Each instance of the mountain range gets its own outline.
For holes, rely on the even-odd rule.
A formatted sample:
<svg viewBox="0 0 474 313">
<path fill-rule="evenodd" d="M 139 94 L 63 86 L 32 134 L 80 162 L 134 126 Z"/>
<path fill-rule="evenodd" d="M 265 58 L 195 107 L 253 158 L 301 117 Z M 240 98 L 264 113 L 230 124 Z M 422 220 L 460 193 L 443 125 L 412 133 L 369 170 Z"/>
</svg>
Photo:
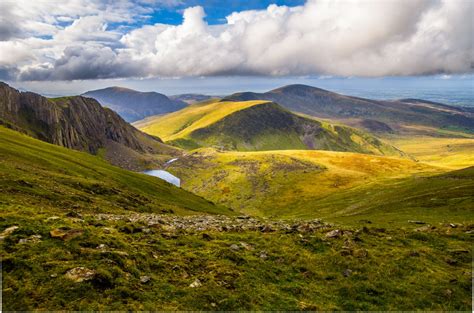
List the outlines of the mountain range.
<svg viewBox="0 0 474 313">
<path fill-rule="evenodd" d="M 133 122 L 144 118 L 151 115 L 156 115 L 176 111 L 185 107 L 187 103 L 176 98 L 171 99 L 164 95 L 156 92 L 143 92 L 121 87 L 110 87 L 103 89 L 89 91 L 83 94 L 83 96 L 93 98 L 100 102 L 104 106 L 108 107 L 116 112 L 128 122 Z"/>
<path fill-rule="evenodd" d="M 189 106 L 179 111 L 166 115 L 148 118 L 133 125 L 150 134 L 162 137 L 167 143 L 172 144 L 185 148 L 212 147 L 224 150 L 234 150 L 245 151 L 303 149 L 358 152 L 362 153 L 386 155 L 404 155 L 398 149 L 365 132 L 342 125 L 334 124 L 307 117 L 299 116 L 285 109 L 276 103 L 267 101 L 255 101 L 225 102 L 214 101 Z"/>
<path fill-rule="evenodd" d="M 419 126 L 460 130 L 472 133 L 474 129 L 474 112 L 471 108 L 455 107 L 423 100 L 411 99 L 389 101 L 373 100 L 342 95 L 319 88 L 303 85 L 289 85 L 263 93 L 245 92 L 237 93 L 224 97 L 221 101 L 233 101 L 266 100 L 275 102 L 292 111 L 298 112 L 317 117 L 335 119 L 354 126 L 377 132 L 390 132 L 394 130 L 402 131 L 411 126 Z"/>
<path fill-rule="evenodd" d="M 158 137 L 148 135 L 136 129 L 121 118 L 117 113 L 110 109 L 102 107 L 96 100 L 87 97 L 77 96 L 54 98 L 47 98 L 31 92 L 20 92 L 4 83 L 0 83 L 0 124 L 29 135 L 35 138 L 64 147 L 96 154 L 102 151 L 109 160 L 125 168 L 135 158 L 140 158 L 145 154 L 173 154 L 175 150 L 163 144 Z"/>
<path fill-rule="evenodd" d="M 164 310 L 283 310 L 287 311 L 318 310 L 431 310 L 467 311 L 471 306 L 472 249 L 474 182 L 474 135 L 471 131 L 471 111 L 409 98 L 391 103 L 342 96 L 304 86 L 288 86 L 277 92 L 279 100 L 237 100 L 238 96 L 191 103 L 174 112 L 151 116 L 131 124 L 93 98 L 81 96 L 47 98 L 0 83 L 0 244 L 2 263 L 3 308 L 9 311 Z M 151 169 L 180 178 L 181 188 L 141 172 Z M 127 100 L 130 107 L 134 106 L 133 96 Z M 407 131 L 411 126 L 417 133 Z"/>
</svg>

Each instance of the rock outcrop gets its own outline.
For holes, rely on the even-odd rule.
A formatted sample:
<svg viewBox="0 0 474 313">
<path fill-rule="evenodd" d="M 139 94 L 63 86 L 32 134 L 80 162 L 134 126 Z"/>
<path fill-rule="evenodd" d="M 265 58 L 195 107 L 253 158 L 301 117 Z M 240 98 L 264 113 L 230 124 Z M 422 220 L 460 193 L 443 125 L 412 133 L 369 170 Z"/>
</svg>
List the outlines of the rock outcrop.
<svg viewBox="0 0 474 313">
<path fill-rule="evenodd" d="M 111 144 L 117 144 L 139 152 L 153 152 L 155 145 L 162 143 L 159 138 L 146 135 L 126 122 L 115 112 L 100 105 L 96 100 L 80 96 L 65 97 L 50 99 L 31 92 L 21 92 L 0 81 L 0 123 L 8 127 L 27 134 L 38 139 L 51 143 L 73 149 L 89 152 L 95 154 L 101 149 Z"/>
</svg>

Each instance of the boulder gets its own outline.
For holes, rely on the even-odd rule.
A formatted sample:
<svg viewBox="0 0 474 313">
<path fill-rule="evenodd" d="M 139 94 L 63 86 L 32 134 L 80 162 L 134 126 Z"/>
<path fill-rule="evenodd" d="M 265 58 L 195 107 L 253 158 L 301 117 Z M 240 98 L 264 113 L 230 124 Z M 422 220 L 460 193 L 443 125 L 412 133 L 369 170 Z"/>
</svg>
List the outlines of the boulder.
<svg viewBox="0 0 474 313">
<path fill-rule="evenodd" d="M 0 235 L 0 240 L 3 240 L 4 239 L 11 234 L 20 227 L 17 226 L 13 226 L 6 228 Z"/>
<path fill-rule="evenodd" d="M 81 282 L 85 281 L 90 280 L 96 275 L 96 271 L 83 267 L 76 267 L 66 272 L 65 277 L 75 282 Z"/>
<path fill-rule="evenodd" d="M 202 286 L 202 284 L 200 280 L 199 279 L 195 279 L 194 282 L 189 285 L 190 288 L 197 288 Z"/>
<path fill-rule="evenodd" d="M 336 229 L 337 230 L 333 230 L 325 234 L 325 237 L 328 238 L 338 238 L 342 236 L 343 232 L 342 230 Z"/>
</svg>

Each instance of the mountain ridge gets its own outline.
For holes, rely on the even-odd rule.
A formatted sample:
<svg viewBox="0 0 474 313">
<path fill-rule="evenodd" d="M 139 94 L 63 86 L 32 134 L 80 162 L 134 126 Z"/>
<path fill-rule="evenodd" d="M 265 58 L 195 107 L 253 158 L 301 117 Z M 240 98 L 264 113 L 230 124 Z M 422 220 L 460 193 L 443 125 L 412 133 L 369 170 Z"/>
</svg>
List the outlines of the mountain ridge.
<svg viewBox="0 0 474 313">
<path fill-rule="evenodd" d="M 146 132 L 164 137 L 167 142 L 183 148 L 212 147 L 224 150 L 251 151 L 298 149 L 307 150 L 318 150 L 341 151 L 386 155 L 406 156 L 403 152 L 373 136 L 347 126 L 332 124 L 294 114 L 276 103 L 265 101 L 244 101 L 240 102 L 217 102 L 204 105 L 196 105 L 171 114 L 158 117 L 155 121 L 147 120 L 143 125 L 136 125 Z M 225 111 L 225 114 L 215 112 Z M 166 128 L 168 124 L 170 128 Z"/>
<path fill-rule="evenodd" d="M 381 123 L 385 123 L 391 130 L 396 130 L 405 125 L 420 125 L 441 128 L 457 128 L 467 132 L 474 132 L 474 116 L 471 110 L 422 100 L 406 102 L 401 100 L 395 101 L 375 100 L 343 95 L 319 88 L 300 84 L 279 87 L 264 93 L 246 92 L 235 93 L 225 97 L 220 101 L 233 101 L 266 100 L 275 102 L 290 110 L 318 117 L 344 120 L 352 126 L 358 126 L 366 129 L 363 124 L 365 119 L 375 120 Z"/>
<path fill-rule="evenodd" d="M 156 92 L 143 92 L 123 87 L 114 86 L 85 92 L 82 96 L 94 98 L 104 106 L 109 107 L 123 117 L 128 122 L 132 122 L 143 119 L 147 116 L 168 113 L 181 109 L 187 105 L 184 101 L 172 99 L 163 94 Z"/>
<path fill-rule="evenodd" d="M 104 108 L 94 99 L 78 96 L 55 98 L 50 99 L 31 92 L 20 92 L 4 83 L 0 83 L 0 124 L 21 132 L 38 139 L 64 147 L 96 154 L 105 149 L 108 159 L 113 162 L 123 159 L 122 154 L 130 155 L 130 153 L 140 154 L 155 153 L 173 153 L 174 148 L 165 146 L 158 137 L 145 134 L 124 121 L 118 114 L 108 108 Z M 128 167 L 121 160 L 120 162 L 121 167 Z M 107 154 L 107 150 L 114 152 Z"/>
</svg>

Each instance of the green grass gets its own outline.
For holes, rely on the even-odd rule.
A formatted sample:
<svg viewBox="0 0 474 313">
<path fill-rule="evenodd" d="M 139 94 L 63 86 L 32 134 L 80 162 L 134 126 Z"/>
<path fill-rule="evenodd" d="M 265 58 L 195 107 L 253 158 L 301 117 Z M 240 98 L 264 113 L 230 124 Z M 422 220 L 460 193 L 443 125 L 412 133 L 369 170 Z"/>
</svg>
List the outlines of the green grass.
<svg viewBox="0 0 474 313">
<path fill-rule="evenodd" d="M 131 172 L 109 165 L 102 158 L 45 143 L 0 126 L 0 233 L 14 225 L 19 228 L 0 241 L 0 254 L 2 261 L 2 306 L 5 311 L 180 310 L 321 310 L 372 311 L 399 310 L 470 311 L 472 303 L 472 253 L 474 167 L 451 172 L 411 160 L 353 153 L 303 150 L 219 153 L 212 149 L 199 149 L 173 163 L 168 169 L 182 178 L 185 188 L 248 213 L 289 220 L 322 217 L 335 224 L 312 232 L 260 231 L 175 230 L 138 221 L 122 220 L 99 220 L 96 213 L 131 214 L 138 212 L 163 213 L 167 216 L 218 213 L 232 215 L 237 214 L 153 177 Z M 65 273 L 76 267 L 85 267 L 96 272 L 92 280 L 77 283 L 66 278 Z M 50 231 L 58 228 L 82 230 L 83 234 L 69 241 L 51 238 Z M 326 238 L 326 232 L 343 229 L 345 234 L 339 238 Z M 422 220 L 430 225 L 415 225 L 407 220 Z M 21 243 L 33 236 L 41 236 L 40 241 Z M 189 287 L 197 278 L 203 285 L 197 288 Z M 151 277 L 147 284 L 139 281 L 144 275 Z"/>
<path fill-rule="evenodd" d="M 190 106 L 176 112 L 154 118 L 150 118 L 135 124 L 138 128 L 147 133 L 159 136 L 168 143 L 186 149 L 195 149 L 201 147 L 212 147 L 222 150 L 252 151 L 310 149 L 314 150 L 345 151 L 383 155 L 406 156 L 400 150 L 365 132 L 342 125 L 337 125 L 296 115 L 275 103 L 258 101 L 244 101 L 242 102 L 214 102 Z"/>
<path fill-rule="evenodd" d="M 440 175 L 446 170 L 410 160 L 360 154 L 322 151 L 276 151 L 254 152 L 230 152 L 220 153 L 207 149 L 195 153 L 172 164 L 169 170 L 182 178 L 183 187 L 195 193 L 243 212 L 261 216 L 287 218 L 324 218 L 333 221 L 343 221 L 348 224 L 357 224 L 359 220 L 370 219 L 384 225 L 393 224 L 394 227 L 405 224 L 410 219 L 425 219 L 435 222 L 460 222 L 473 220 L 474 174 L 471 170 L 465 170 L 466 174 L 463 178 L 455 179 Z"/>
<path fill-rule="evenodd" d="M 152 212 L 172 212 L 184 214 L 191 214 L 197 212 L 219 213 L 230 214 L 228 210 L 214 205 L 206 200 L 156 178 L 145 175 L 124 170 L 110 165 L 99 157 L 49 144 L 0 126 L 0 208 L 13 208 L 19 207 L 41 210 L 52 210 L 51 214 L 57 210 L 62 211 L 74 208 L 79 211 L 98 212 L 114 212 L 128 210 Z"/>
<path fill-rule="evenodd" d="M 410 229 L 389 230 L 369 226 L 359 229 L 343 228 L 349 231 L 340 238 L 327 239 L 324 234 L 335 227 L 311 233 L 291 234 L 281 232 L 267 233 L 248 231 L 244 233 L 207 231 L 205 236 L 200 232 L 175 232 L 171 237 L 158 228 L 150 228 L 145 224 L 120 221 L 97 221 L 91 216 L 85 216 L 83 222 L 62 216 L 54 220 L 47 220 L 48 214 L 20 210 L 1 216 L 0 231 L 13 224 L 20 228 L 2 242 L 3 292 L 3 309 L 8 311 L 57 310 L 87 311 L 98 310 L 342 310 L 350 311 L 413 310 L 446 311 L 469 311 L 471 307 L 471 278 L 472 236 L 466 233 L 473 225 L 454 227 L 440 225 L 421 231 Z M 58 227 L 82 228 L 85 234 L 66 242 L 49 237 L 49 231 Z M 79 283 L 68 280 L 65 276 L 66 271 L 79 266 L 94 270 L 97 274 L 92 280 Z M 19 240 L 28 238 L 33 235 L 42 235 L 42 242 L 21 244 Z M 198 278 L 203 285 L 195 289 L 188 286 Z M 140 277 L 145 275 L 151 278 L 147 283 L 140 283 Z M 233 243 L 241 247 L 236 251 L 229 248 Z M 249 250 L 242 248 L 241 241 L 249 245 Z M 107 245 L 105 250 L 96 249 L 101 244 Z M 259 257 L 264 250 L 267 259 Z"/>
<path fill-rule="evenodd" d="M 213 101 L 191 105 L 179 111 L 168 114 L 150 118 L 134 123 L 135 126 L 146 133 L 160 137 L 163 141 L 169 141 L 181 138 L 184 138 L 195 130 L 206 127 L 233 113 L 250 107 L 269 102 L 257 100 L 258 101 L 230 102 L 219 102 Z"/>
<path fill-rule="evenodd" d="M 450 169 L 458 169 L 474 165 L 474 138 L 453 138 L 439 137 L 417 136 L 396 136 L 396 137 L 386 139 L 389 141 L 422 162 Z"/>
<path fill-rule="evenodd" d="M 317 214 L 330 221 L 336 221 L 346 224 L 361 224 L 368 220 L 378 225 L 389 227 L 398 227 L 404 224 L 409 220 L 420 220 L 430 223 L 474 223 L 474 167 L 441 174 L 417 175 L 404 178 L 398 178 L 381 180 L 368 184 L 361 185 L 351 189 L 330 195 L 312 203 L 312 210 L 305 211 L 295 209 L 290 216 L 303 218 Z M 299 208 L 299 203 L 295 202 L 295 207 Z"/>
</svg>

